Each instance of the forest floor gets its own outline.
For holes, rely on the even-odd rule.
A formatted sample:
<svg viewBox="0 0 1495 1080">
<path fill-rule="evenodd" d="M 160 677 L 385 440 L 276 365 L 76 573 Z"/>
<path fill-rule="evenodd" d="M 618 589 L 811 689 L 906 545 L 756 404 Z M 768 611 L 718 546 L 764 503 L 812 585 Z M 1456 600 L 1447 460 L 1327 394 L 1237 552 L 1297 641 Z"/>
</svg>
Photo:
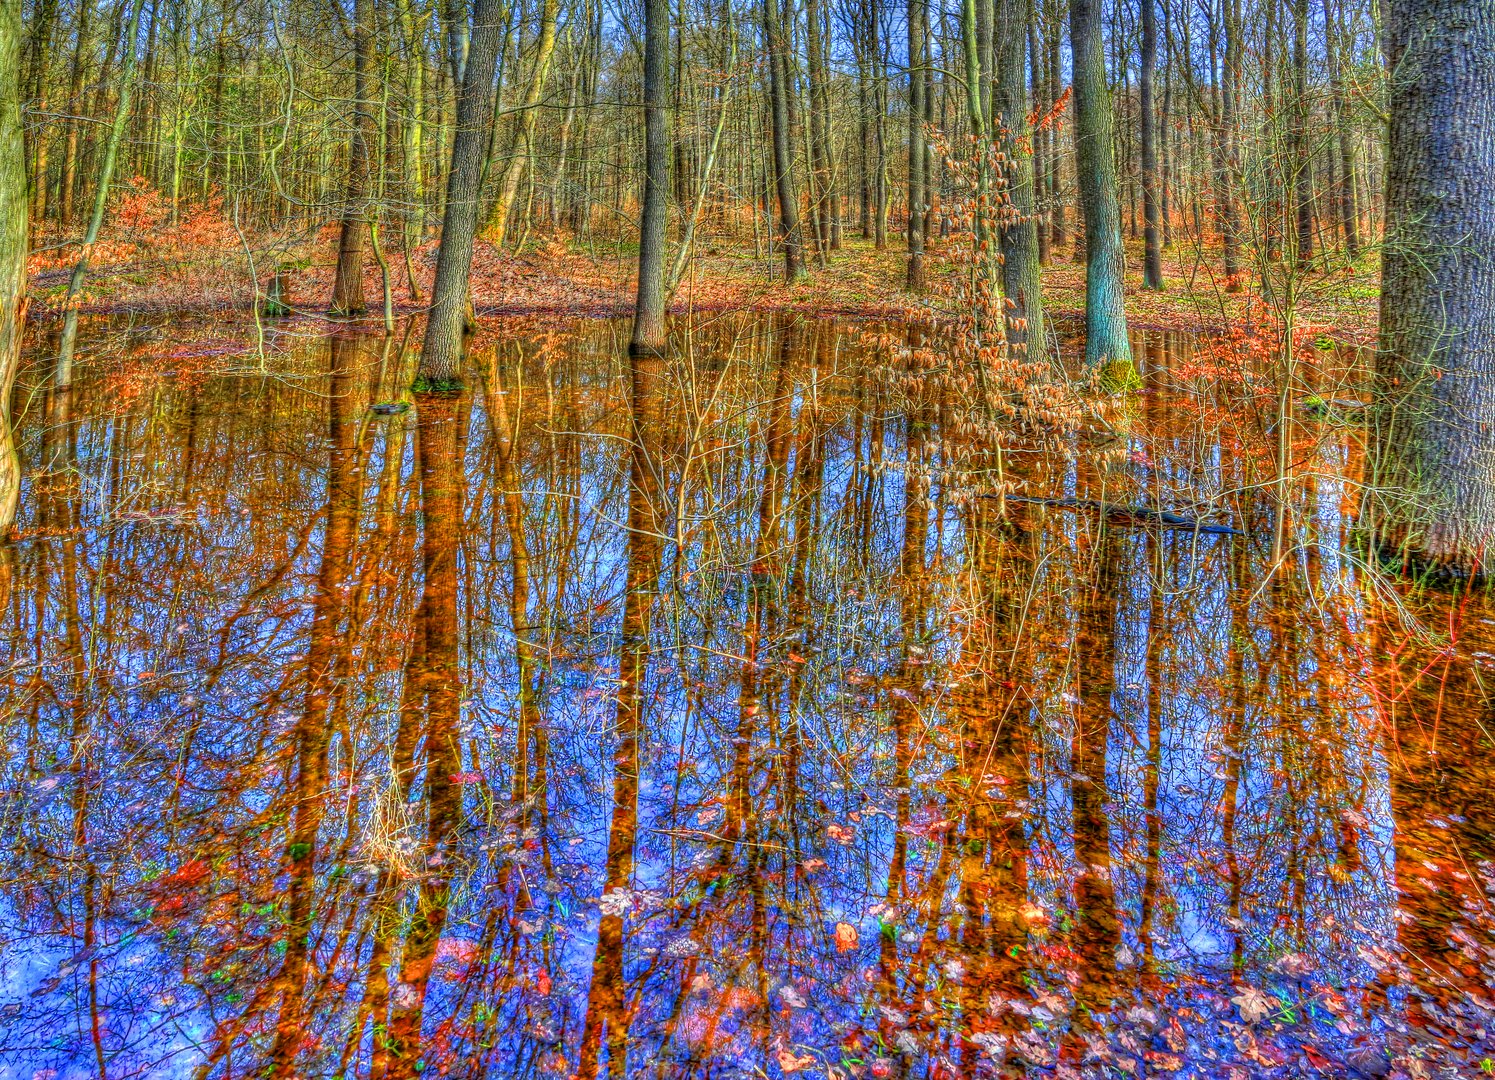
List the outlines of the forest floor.
<svg viewBox="0 0 1495 1080">
<path fill-rule="evenodd" d="M 264 288 L 275 265 L 289 264 L 289 302 L 299 315 L 320 318 L 331 290 L 336 231 L 329 226 L 310 244 L 262 245 L 257 252 L 237 243 L 235 235 L 201 229 L 183 234 L 119 231 L 99 246 L 80 309 L 90 314 L 211 315 L 252 312 L 257 299 L 251 281 Z M 903 289 L 906 257 L 899 237 L 882 250 L 857 237 L 821 262 L 811 256 L 809 278 L 786 288 L 781 261 L 753 251 L 753 246 L 706 238 L 689 265 L 673 300 L 676 313 L 783 312 L 815 317 L 926 318 L 950 304 L 952 265 L 941 240 L 931 243 L 927 293 L 915 297 Z M 636 246 L 600 241 L 586 246 L 550 241 L 531 246 L 521 255 L 507 255 L 480 241 L 474 263 L 473 294 L 478 316 L 548 323 L 576 318 L 622 316 L 632 311 Z M 1164 253 L 1165 290 L 1142 289 L 1140 243 L 1128 243 L 1127 314 L 1135 327 L 1198 332 L 1276 320 L 1259 287 L 1228 294 L 1217 251 L 1181 244 Z M 1296 318 L 1299 334 L 1327 336 L 1349 344 L 1366 344 L 1374 339 L 1379 291 L 1376 260 L 1370 258 L 1303 276 Z M 1060 320 L 1080 319 L 1084 310 L 1084 269 L 1066 248 L 1043 272 L 1044 300 L 1052 316 Z M 32 317 L 57 313 L 64 301 L 73 248 L 53 247 L 32 258 Z M 405 259 L 399 252 L 389 252 L 391 299 L 396 316 L 418 311 L 422 305 L 409 291 Z M 380 317 L 383 292 L 381 267 L 370 257 L 367 288 L 372 321 Z M 428 283 L 435 269 L 434 243 L 415 250 L 411 260 L 417 277 Z"/>
</svg>

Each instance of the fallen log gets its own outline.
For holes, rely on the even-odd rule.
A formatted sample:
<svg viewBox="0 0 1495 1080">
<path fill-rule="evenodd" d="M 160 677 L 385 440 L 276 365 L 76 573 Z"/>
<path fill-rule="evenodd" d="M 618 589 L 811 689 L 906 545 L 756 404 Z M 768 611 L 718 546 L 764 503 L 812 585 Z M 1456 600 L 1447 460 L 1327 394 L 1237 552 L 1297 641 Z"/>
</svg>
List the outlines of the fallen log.
<svg viewBox="0 0 1495 1080">
<path fill-rule="evenodd" d="M 1114 503 L 1093 499 L 1063 498 L 1042 498 L 1012 495 L 1006 495 L 1006 501 L 1064 509 L 1096 511 L 1112 523 L 1123 526 L 1156 525 L 1163 528 L 1182 529 L 1209 535 L 1244 536 L 1244 532 L 1229 526 L 1208 523 L 1168 511 L 1138 505 Z M 980 498 L 997 499 L 998 495 L 982 493 Z"/>
</svg>

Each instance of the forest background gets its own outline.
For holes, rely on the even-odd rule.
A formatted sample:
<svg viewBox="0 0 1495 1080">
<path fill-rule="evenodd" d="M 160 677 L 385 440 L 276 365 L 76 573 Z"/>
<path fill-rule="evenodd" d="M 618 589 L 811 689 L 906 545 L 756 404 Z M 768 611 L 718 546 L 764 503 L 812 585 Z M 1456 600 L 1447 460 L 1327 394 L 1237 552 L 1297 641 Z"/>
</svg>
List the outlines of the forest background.
<svg viewBox="0 0 1495 1080">
<path fill-rule="evenodd" d="M 638 314 L 635 345 L 661 339 L 665 311 L 766 307 L 946 320 L 966 314 L 961 276 L 988 259 L 994 340 L 1031 356 L 1057 355 L 1054 318 L 1084 312 L 1087 363 L 1130 385 L 1127 322 L 1251 333 L 1286 404 L 1297 363 L 1331 340 L 1368 342 L 1387 321 L 1380 280 L 1383 253 L 1399 264 L 1394 335 L 1381 334 L 1380 388 L 1417 396 L 1411 429 L 1453 424 L 1484 444 L 1495 334 L 1457 325 L 1452 311 L 1490 322 L 1492 235 L 1491 15 L 1488 4 L 1341 0 L 964 0 L 959 6 L 873 1 L 480 0 L 476 2 L 261 0 L 232 5 L 205 0 L 8 0 L 0 31 L 8 150 L 8 263 L 24 249 L 26 286 L 5 296 L 11 314 L 61 314 L 66 367 L 80 312 L 233 310 L 384 320 L 431 310 L 422 372 L 448 376 L 475 314 Z M 1427 500 L 1449 485 L 1440 464 L 1381 456 L 1372 472 L 1403 521 L 1386 538 L 1440 563 L 1480 566 L 1495 514 L 1495 486 L 1463 465 L 1480 519 L 1453 524 Z M 1482 378 L 1431 386 L 1465 367 Z M 1377 444 L 1405 443 L 1388 419 Z"/>
</svg>

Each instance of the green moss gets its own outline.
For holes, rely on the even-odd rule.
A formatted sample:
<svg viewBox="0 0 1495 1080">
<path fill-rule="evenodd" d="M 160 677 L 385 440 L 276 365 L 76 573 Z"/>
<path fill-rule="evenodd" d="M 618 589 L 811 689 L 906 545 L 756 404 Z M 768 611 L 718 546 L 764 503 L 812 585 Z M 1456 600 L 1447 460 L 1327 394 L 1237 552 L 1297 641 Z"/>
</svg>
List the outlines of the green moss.
<svg viewBox="0 0 1495 1080">
<path fill-rule="evenodd" d="M 1100 385 L 1108 393 L 1122 393 L 1140 390 L 1143 384 L 1132 358 L 1111 358 L 1100 366 Z"/>
<path fill-rule="evenodd" d="M 459 394 L 465 385 L 460 378 L 440 379 L 429 379 L 423 376 L 417 376 L 412 386 L 412 391 L 418 394 L 422 393 L 431 394 Z"/>
</svg>

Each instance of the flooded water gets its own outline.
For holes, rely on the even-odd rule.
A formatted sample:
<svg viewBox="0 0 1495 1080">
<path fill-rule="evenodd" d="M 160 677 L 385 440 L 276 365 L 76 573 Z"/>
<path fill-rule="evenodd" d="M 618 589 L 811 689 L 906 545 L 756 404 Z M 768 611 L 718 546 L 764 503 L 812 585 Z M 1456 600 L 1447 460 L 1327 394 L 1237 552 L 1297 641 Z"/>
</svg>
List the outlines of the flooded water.
<svg viewBox="0 0 1495 1080">
<path fill-rule="evenodd" d="M 465 393 L 405 400 L 412 370 L 397 338 L 278 338 L 265 361 L 175 329 L 93 328 L 96 357 L 61 391 L 38 363 L 17 392 L 26 480 L 19 534 L 1 567 L 0 1077 L 495 1077 L 1472 1076 L 1495 1068 L 1491 994 L 1495 839 L 1495 613 L 1483 597 L 1414 594 L 1373 578 L 1345 544 L 1363 433 L 1341 416 L 1302 419 L 1294 428 L 1295 479 L 1280 539 L 1269 465 L 1277 436 L 1187 338 L 1138 336 L 1148 388 L 1060 446 L 993 460 L 968 442 L 948 394 L 897 374 L 909 336 L 898 328 L 760 319 L 703 324 L 665 360 L 628 361 L 626 327 L 606 322 L 516 336 L 479 352 Z M 1117 505 L 1172 509 L 1243 534 L 1162 527 Z M 986 500 L 999 465 L 1024 495 L 1065 504 Z"/>
</svg>

